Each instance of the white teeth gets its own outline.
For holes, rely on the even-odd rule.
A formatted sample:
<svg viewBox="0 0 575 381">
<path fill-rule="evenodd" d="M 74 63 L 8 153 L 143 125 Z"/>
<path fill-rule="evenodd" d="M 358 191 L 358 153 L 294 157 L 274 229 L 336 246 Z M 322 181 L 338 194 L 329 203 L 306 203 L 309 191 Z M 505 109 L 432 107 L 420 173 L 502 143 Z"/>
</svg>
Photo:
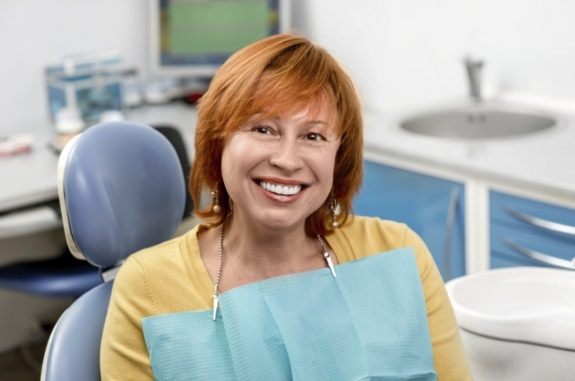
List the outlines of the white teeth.
<svg viewBox="0 0 575 381">
<path fill-rule="evenodd" d="M 300 192 L 303 186 L 299 185 L 282 185 L 269 183 L 264 181 L 260 181 L 260 186 L 266 190 L 270 192 L 275 193 L 281 195 L 288 195 L 286 196 L 294 195 Z"/>
</svg>

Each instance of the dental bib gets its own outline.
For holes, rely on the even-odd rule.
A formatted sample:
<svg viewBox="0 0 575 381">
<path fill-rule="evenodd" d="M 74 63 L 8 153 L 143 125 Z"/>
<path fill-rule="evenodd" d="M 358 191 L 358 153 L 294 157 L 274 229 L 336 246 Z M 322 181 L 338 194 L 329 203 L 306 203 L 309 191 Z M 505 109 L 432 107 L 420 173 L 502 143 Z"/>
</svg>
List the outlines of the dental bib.
<svg viewBox="0 0 575 381">
<path fill-rule="evenodd" d="M 214 322 L 210 310 L 176 313 L 142 318 L 143 331 L 154 376 L 157 380 L 263 381 L 298 380 L 358 381 L 363 380 L 397 381 L 402 380 L 436 381 L 426 310 L 415 255 L 411 249 L 404 248 L 368 257 L 336 266 L 336 278 L 327 268 L 308 272 L 276 277 L 238 287 L 220 295 L 220 309 Z"/>
</svg>

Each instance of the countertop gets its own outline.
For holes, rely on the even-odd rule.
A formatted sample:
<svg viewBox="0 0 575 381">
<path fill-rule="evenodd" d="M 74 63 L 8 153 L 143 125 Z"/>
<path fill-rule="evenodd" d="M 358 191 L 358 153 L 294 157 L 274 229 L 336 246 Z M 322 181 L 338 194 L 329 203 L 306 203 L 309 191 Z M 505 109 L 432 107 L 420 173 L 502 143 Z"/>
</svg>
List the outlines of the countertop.
<svg viewBox="0 0 575 381">
<path fill-rule="evenodd" d="M 0 157 L 0 213 L 7 212 L 21 208 L 25 208 L 57 198 L 57 174 L 58 154 L 51 148 L 49 143 L 55 139 L 55 132 L 49 121 L 19 128 L 18 133 L 31 133 L 34 139 L 31 152 L 9 157 Z M 195 108 L 179 103 L 167 104 L 169 105 L 149 106 L 126 111 L 126 119 L 134 122 L 158 125 L 171 125 L 176 126 L 181 130 L 191 158 L 194 125 L 196 120 Z"/>
<path fill-rule="evenodd" d="M 400 116 L 389 115 L 385 116 L 367 113 L 365 120 L 365 145 L 367 153 L 383 156 L 442 169 L 463 177 L 472 177 L 487 181 L 503 182 L 516 187 L 527 187 L 535 191 L 543 191 L 575 202 L 575 113 L 570 113 L 563 110 L 551 110 L 547 108 L 546 112 L 554 116 L 559 123 L 548 130 L 518 137 L 493 140 L 466 141 L 423 136 L 400 129 L 400 123 L 407 115 L 416 115 L 417 111 L 410 114 L 404 113 Z M 456 107 L 456 103 L 440 106 L 434 109 L 444 109 Z M 531 105 L 522 105 L 526 107 L 534 107 Z M 421 112 L 433 110 L 428 108 Z"/>
</svg>

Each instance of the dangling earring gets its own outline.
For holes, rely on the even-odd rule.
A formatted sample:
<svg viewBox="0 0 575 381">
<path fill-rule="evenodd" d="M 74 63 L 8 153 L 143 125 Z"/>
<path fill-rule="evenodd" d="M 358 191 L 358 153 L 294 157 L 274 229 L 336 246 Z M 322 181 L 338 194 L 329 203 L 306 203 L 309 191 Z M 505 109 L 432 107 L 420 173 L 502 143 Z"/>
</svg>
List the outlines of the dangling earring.
<svg viewBox="0 0 575 381">
<path fill-rule="evenodd" d="M 341 213 L 341 206 L 333 196 L 329 204 L 329 208 L 331 212 L 332 222 L 331 224 L 333 228 L 337 228 L 339 225 L 337 218 Z"/>
<path fill-rule="evenodd" d="M 212 211 L 217 214 L 218 214 L 221 212 L 221 208 L 219 204 L 219 195 L 217 189 L 217 188 L 211 191 L 212 202 L 213 206 L 212 207 Z"/>
</svg>

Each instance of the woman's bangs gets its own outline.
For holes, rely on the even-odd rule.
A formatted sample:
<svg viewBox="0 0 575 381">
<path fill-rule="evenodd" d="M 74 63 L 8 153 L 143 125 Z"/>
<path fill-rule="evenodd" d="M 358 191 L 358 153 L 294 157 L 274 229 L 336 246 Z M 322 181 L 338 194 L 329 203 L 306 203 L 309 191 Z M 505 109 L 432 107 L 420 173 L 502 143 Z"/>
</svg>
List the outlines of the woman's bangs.
<svg viewBox="0 0 575 381">
<path fill-rule="evenodd" d="M 250 114 L 262 113 L 268 116 L 277 116 L 296 112 L 305 108 L 312 114 L 318 114 L 326 101 L 335 106 L 332 92 L 327 89 L 324 84 L 316 81 L 306 81 L 304 79 L 291 76 L 271 75 L 267 73 L 261 78 L 253 97 L 252 108 Z"/>
</svg>

